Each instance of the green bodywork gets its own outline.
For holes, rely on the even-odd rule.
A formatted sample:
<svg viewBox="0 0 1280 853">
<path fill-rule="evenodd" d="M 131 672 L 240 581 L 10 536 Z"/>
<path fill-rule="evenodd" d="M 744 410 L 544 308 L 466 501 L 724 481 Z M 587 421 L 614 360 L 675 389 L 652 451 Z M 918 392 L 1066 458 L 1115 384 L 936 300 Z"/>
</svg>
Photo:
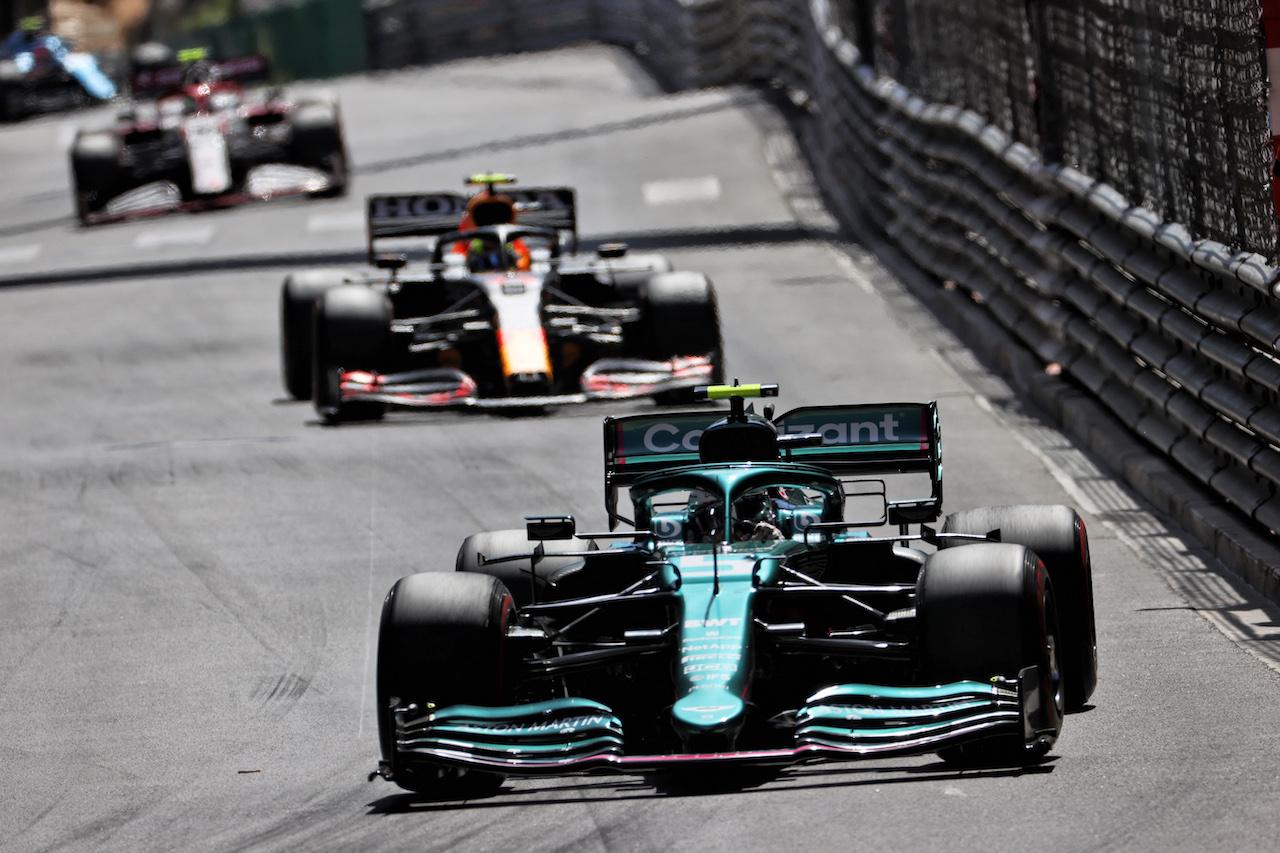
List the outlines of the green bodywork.
<svg viewBox="0 0 1280 853">
<path fill-rule="evenodd" d="M 851 601 L 860 590 L 798 577 L 788 564 L 815 551 L 846 549 L 861 542 L 886 554 L 895 543 L 846 529 L 844 474 L 927 472 L 931 486 L 927 497 L 886 505 L 889 524 L 933 520 L 940 512 L 942 470 L 936 405 L 929 403 L 799 409 L 772 420 L 780 436 L 823 437 L 823 444 L 797 442 L 774 462 L 699 463 L 699 437 L 722 412 L 665 413 L 606 420 L 606 493 L 611 522 L 624 520 L 615 512 L 618 488 L 629 486 L 637 535 L 606 550 L 639 557 L 648 574 L 622 591 L 529 607 L 531 617 L 590 608 L 643 600 L 671 602 L 676 624 L 650 627 L 600 653 L 673 651 L 672 682 L 666 714 L 683 751 L 653 755 L 626 755 L 620 714 L 600 702 L 571 697 L 505 707 L 454 706 L 423 712 L 413 706 L 395 711 L 399 750 L 439 764 L 504 773 L 644 772 L 681 763 L 708 761 L 787 764 L 810 759 L 921 753 L 989 735 L 1021 732 L 1028 744 L 1041 735 L 1031 727 L 1035 666 L 1013 676 L 926 686 L 850 683 L 829 685 L 765 722 L 791 734 L 789 747 L 740 750 L 736 742 L 753 710 L 752 686 L 762 598 L 812 591 Z M 767 535 L 745 537 L 737 502 L 760 495 L 777 496 Z M 840 643 L 881 652 L 876 640 L 787 638 L 767 642 L 800 644 L 819 657 Z M 608 559 L 587 552 L 585 564 L 608 565 Z"/>
</svg>

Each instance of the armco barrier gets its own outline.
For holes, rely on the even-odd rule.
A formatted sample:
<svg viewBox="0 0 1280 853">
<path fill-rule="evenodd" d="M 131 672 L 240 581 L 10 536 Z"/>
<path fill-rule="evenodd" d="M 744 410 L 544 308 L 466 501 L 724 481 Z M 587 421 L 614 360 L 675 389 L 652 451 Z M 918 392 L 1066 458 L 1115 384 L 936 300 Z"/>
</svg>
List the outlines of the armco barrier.
<svg viewBox="0 0 1280 853">
<path fill-rule="evenodd" d="M 1073 169 L 1046 166 L 975 114 L 926 102 L 888 80 L 873 78 L 837 26 L 828 0 L 810 0 L 811 109 L 803 141 L 819 180 L 846 221 L 880 227 L 916 265 L 965 289 L 984 304 L 988 314 L 1046 365 L 1056 365 L 1141 440 L 1175 463 L 1216 498 L 1270 531 L 1280 530 L 1280 363 L 1275 356 L 1280 339 L 1277 273 L 1264 258 L 1191 237 L 1180 226 L 1165 223 Z M 1273 550 L 1265 540 L 1242 561 L 1240 544 L 1211 531 L 1206 544 L 1273 599 L 1280 598 Z"/>
<path fill-rule="evenodd" d="M 699 87 L 740 82 L 766 83 L 785 92 L 801 109 L 795 123 L 803 150 L 834 213 L 858 233 L 882 233 L 907 262 L 969 295 L 962 323 L 1017 341 L 1018 386 L 1080 434 L 1109 436 L 1094 448 L 1147 497 L 1199 536 L 1206 546 L 1272 599 L 1280 602 L 1280 496 L 1280 277 L 1267 259 L 1198 239 L 1075 170 L 1045 164 L 975 113 L 928 102 L 869 69 L 843 31 L 833 0 L 565 0 L 518 4 L 509 0 L 394 0 L 369 7 L 370 52 L 375 67 L 550 46 L 589 37 L 633 45 L 670 86 Z M 1124 450 L 1101 421 L 1103 413 L 1152 455 Z M 1199 485 L 1170 486 L 1176 470 Z M 1068 380 L 1047 378 L 1046 367 Z"/>
</svg>

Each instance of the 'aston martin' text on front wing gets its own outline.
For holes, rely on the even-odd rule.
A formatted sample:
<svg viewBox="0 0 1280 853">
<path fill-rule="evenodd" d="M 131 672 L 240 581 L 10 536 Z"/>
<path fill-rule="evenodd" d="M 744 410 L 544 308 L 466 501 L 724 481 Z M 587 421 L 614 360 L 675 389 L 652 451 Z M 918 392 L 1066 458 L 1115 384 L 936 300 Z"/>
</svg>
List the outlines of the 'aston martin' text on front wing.
<svg viewBox="0 0 1280 853">
<path fill-rule="evenodd" d="M 1080 516 L 1066 505 L 997 507 L 951 513 L 938 531 L 926 525 L 941 516 L 941 466 L 937 408 L 932 402 L 804 407 L 776 417 L 745 411 L 742 398 L 777 386 L 706 388 L 707 397 L 729 397 L 732 410 L 635 415 L 605 420 L 606 503 L 611 532 L 580 535 L 571 516 L 531 516 L 525 529 L 473 534 L 460 548 L 455 571 L 410 575 L 395 583 L 384 603 L 378 650 L 379 775 L 413 791 L 462 796 L 500 785 L 504 776 L 596 772 L 644 772 L 691 765 L 779 765 L 805 761 L 938 752 L 948 763 L 1027 764 L 1041 760 L 1059 737 L 1065 711 L 1083 707 L 1097 682 L 1088 540 Z M 623 489 L 629 491 L 630 518 L 617 509 Z M 918 487 L 906 498 L 893 493 L 903 480 Z"/>
</svg>

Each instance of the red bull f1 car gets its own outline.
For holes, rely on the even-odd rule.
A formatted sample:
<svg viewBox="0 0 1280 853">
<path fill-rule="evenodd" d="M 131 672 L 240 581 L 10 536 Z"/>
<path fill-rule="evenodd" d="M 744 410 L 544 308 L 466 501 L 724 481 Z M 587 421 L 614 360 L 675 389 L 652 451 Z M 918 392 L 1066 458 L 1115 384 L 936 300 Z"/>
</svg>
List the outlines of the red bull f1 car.
<svg viewBox="0 0 1280 853">
<path fill-rule="evenodd" d="M 245 89 L 246 82 L 265 80 L 269 69 L 265 56 L 248 56 L 210 63 L 199 52 L 176 64 L 150 64 L 134 70 L 132 86 L 136 99 L 111 128 L 78 132 L 70 153 L 74 197 L 78 219 L 85 225 L 175 210 L 191 210 L 304 193 L 319 196 L 341 195 L 348 185 L 348 162 L 339 109 L 332 99 L 294 100 L 274 88 Z"/>
<path fill-rule="evenodd" d="M 496 789 L 506 776 L 671 771 L 937 753 L 950 765 L 1028 765 L 1044 759 L 1061 732 L 1064 712 L 1084 707 L 1097 681 L 1090 550 L 1083 520 L 1067 505 L 1002 506 L 941 515 L 942 472 L 936 403 L 817 406 L 758 414 L 744 406 L 744 397 L 776 393 L 776 386 L 721 386 L 704 389 L 703 396 L 729 398 L 731 410 L 643 414 L 604 419 L 605 489 L 610 531 L 578 534 L 573 517 L 537 515 L 522 529 L 477 533 L 463 541 L 454 572 L 428 572 L 401 578 L 384 599 L 379 638 L 376 693 L 382 757 L 376 774 L 412 792 L 460 798 Z M 619 509 L 621 491 L 627 490 L 631 509 Z"/>
<path fill-rule="evenodd" d="M 628 255 L 624 244 L 603 245 L 594 255 L 578 254 L 575 194 L 569 187 L 496 188 L 515 179 L 505 175 L 480 175 L 470 181 L 486 187 L 471 198 L 455 193 L 369 196 L 367 203 L 369 259 L 383 274 L 352 275 L 327 269 L 289 275 L 283 286 L 281 302 L 282 368 L 286 390 L 297 399 L 312 398 L 318 413 L 328 422 L 381 418 L 389 406 L 422 409 L 463 408 L 534 408 L 638 396 L 674 402 L 699 385 L 722 381 L 722 346 L 715 291 L 704 274 L 673 271 L 664 257 Z M 421 244 L 423 238 L 433 238 L 425 263 L 410 264 L 407 252 L 387 252 L 387 245 Z"/>
</svg>

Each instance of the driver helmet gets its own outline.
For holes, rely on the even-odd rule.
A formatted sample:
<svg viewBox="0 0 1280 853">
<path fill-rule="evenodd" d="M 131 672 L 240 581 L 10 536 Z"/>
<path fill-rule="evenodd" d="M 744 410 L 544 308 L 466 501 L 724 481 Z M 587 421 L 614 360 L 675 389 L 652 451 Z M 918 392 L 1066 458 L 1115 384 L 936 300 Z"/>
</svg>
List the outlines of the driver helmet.
<svg viewBox="0 0 1280 853">
<path fill-rule="evenodd" d="M 775 499 L 783 497 L 776 488 L 765 491 L 752 492 L 739 498 L 734 504 L 734 538 L 739 541 L 780 539 L 784 537 Z"/>
<path fill-rule="evenodd" d="M 502 270 L 505 266 L 502 248 L 497 240 L 490 238 L 475 238 L 466 242 L 467 267 L 473 272 L 497 271 Z"/>
<path fill-rule="evenodd" d="M 22 18 L 18 23 L 18 31 L 24 34 L 24 36 L 30 39 L 34 39 L 44 35 L 47 31 L 45 18 L 41 15 L 33 15 Z"/>
</svg>

